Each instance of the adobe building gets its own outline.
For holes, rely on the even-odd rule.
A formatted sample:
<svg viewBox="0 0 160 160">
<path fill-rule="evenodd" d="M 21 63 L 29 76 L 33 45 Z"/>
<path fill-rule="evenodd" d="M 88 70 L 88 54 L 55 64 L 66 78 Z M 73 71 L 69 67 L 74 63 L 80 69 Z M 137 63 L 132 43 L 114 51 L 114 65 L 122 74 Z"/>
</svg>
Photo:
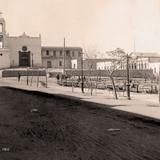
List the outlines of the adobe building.
<svg viewBox="0 0 160 160">
<path fill-rule="evenodd" d="M 27 36 L 24 32 L 21 36 L 15 37 L 17 36 L 8 36 L 10 35 L 6 33 L 6 24 L 4 18 L 0 17 L 0 68 L 19 67 L 30 67 L 34 66 L 37 67 L 42 66 L 41 49 L 41 38 L 40 34 L 38 37 L 33 37 Z M 0 15 L 1 17 L 1 12 Z"/>
</svg>

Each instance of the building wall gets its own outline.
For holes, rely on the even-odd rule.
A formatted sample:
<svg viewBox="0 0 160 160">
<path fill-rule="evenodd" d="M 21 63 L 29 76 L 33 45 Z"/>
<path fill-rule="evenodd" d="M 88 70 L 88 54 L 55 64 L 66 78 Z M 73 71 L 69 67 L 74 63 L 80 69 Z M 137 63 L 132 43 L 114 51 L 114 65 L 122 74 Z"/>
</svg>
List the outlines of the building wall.
<svg viewBox="0 0 160 160">
<path fill-rule="evenodd" d="M 112 66 L 113 63 L 108 61 L 103 61 L 105 62 L 97 62 L 97 69 L 104 70 L 110 70 Z"/>
<path fill-rule="evenodd" d="M 159 75 L 160 69 L 160 62 L 156 63 L 149 63 L 149 69 L 152 69 L 154 74 L 157 75 Z"/>
<path fill-rule="evenodd" d="M 63 47 L 42 47 L 42 66 L 46 68 L 51 68 L 62 69 L 64 68 L 64 64 Z M 71 62 L 73 59 L 77 59 L 75 60 L 80 61 L 82 53 L 82 49 L 78 47 L 66 47 L 65 50 L 65 69 L 71 69 L 71 64 L 72 66 Z"/>
<path fill-rule="evenodd" d="M 25 46 L 27 47 L 27 50 L 31 52 L 30 59 L 31 62 L 32 60 L 32 54 L 33 56 L 33 66 L 42 66 L 41 49 L 41 37 L 30 37 L 25 34 L 21 35 L 23 36 L 15 37 L 9 37 L 8 35 L 7 40 L 7 47 L 9 48 L 10 54 L 10 59 L 11 67 L 18 67 L 19 65 L 19 51 L 22 51 L 22 47 Z M 29 63 L 32 64 L 32 62 Z"/>
<path fill-rule="evenodd" d="M 10 66 L 10 57 L 9 50 L 7 49 L 0 49 L 0 68 L 9 68 Z"/>
</svg>

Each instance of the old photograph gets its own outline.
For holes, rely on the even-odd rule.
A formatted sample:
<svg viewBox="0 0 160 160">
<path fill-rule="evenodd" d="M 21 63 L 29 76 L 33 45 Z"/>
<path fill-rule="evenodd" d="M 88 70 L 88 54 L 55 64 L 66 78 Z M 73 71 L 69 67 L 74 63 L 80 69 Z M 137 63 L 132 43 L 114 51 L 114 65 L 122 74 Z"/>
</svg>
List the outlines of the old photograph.
<svg viewBox="0 0 160 160">
<path fill-rule="evenodd" d="M 0 160 L 160 160 L 160 0 L 44 0 L 0 0 Z"/>
</svg>

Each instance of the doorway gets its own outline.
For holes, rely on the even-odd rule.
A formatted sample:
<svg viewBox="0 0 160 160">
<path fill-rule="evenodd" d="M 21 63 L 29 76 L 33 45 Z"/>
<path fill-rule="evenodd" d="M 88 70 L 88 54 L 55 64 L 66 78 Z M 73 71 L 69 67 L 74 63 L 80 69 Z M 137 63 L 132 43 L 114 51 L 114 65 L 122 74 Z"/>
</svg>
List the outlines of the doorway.
<svg viewBox="0 0 160 160">
<path fill-rule="evenodd" d="M 30 67 L 30 51 L 26 52 L 22 51 L 23 52 L 19 51 L 19 66 L 22 67 Z"/>
</svg>

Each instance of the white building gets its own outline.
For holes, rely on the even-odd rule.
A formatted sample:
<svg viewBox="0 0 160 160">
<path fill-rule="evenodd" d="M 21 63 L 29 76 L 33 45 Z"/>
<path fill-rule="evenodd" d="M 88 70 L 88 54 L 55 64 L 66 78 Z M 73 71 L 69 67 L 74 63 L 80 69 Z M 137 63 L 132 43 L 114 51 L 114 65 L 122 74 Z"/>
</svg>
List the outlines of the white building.
<svg viewBox="0 0 160 160">
<path fill-rule="evenodd" d="M 131 53 L 130 56 L 131 57 L 129 61 L 129 69 L 132 70 L 146 70 L 150 69 L 153 70 L 154 75 L 158 75 L 160 71 L 160 54 L 158 53 L 151 53 L 143 52 L 145 53 L 139 52 L 135 52 L 137 53 Z M 105 70 L 106 68 L 106 70 L 111 69 L 111 68 L 113 65 L 113 59 L 104 59 L 104 61 L 102 62 L 97 62 L 97 69 Z M 119 69 L 126 69 L 126 60 L 122 61 L 119 65 Z"/>
<path fill-rule="evenodd" d="M 154 74 L 157 75 L 159 74 L 160 68 L 160 53 L 150 53 L 137 52 L 135 53 L 131 53 L 132 56 L 135 57 L 131 64 L 130 69 L 137 69 L 141 70 L 148 69 L 152 69 Z"/>
<path fill-rule="evenodd" d="M 111 61 L 106 60 L 103 62 L 97 62 L 97 69 L 100 70 L 110 70 L 112 67 L 113 62 Z"/>
</svg>

